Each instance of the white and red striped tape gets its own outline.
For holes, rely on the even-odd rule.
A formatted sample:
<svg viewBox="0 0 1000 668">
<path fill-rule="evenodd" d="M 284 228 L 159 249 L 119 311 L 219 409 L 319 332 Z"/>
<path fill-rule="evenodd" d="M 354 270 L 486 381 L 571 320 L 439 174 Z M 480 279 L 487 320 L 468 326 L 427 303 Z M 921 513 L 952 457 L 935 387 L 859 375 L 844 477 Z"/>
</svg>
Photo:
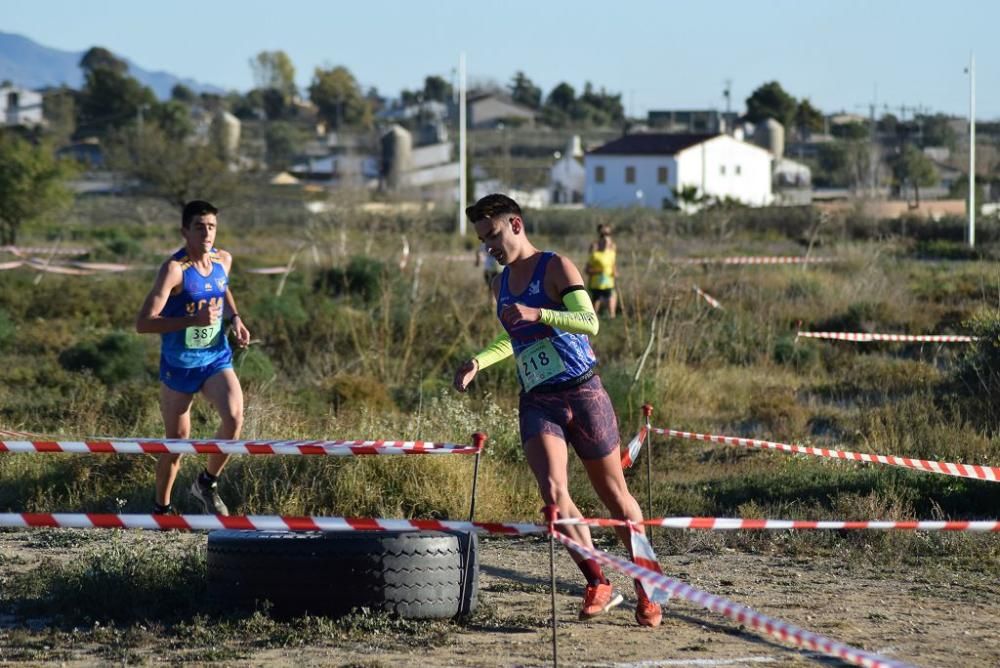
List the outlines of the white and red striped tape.
<svg viewBox="0 0 1000 668">
<path fill-rule="evenodd" d="M 731 256 L 725 257 L 683 258 L 668 258 L 668 262 L 676 264 L 698 265 L 703 264 L 741 265 L 774 265 L 797 264 L 826 263 L 833 263 L 841 261 L 840 258 L 826 257 L 784 256 Z"/>
<path fill-rule="evenodd" d="M 0 513 L 0 527 L 33 528 L 74 528 L 85 529 L 100 528 L 189 531 L 222 529 L 300 531 L 384 531 L 417 530 L 475 531 L 509 535 L 545 534 L 547 527 L 526 523 L 502 523 L 432 520 L 410 520 L 303 516 L 258 515 L 236 516 L 200 515 L 105 514 L 97 513 Z"/>
<path fill-rule="evenodd" d="M 563 534 L 556 532 L 554 536 L 568 548 L 587 558 L 592 558 L 623 573 L 668 595 L 678 597 L 722 615 L 738 623 L 766 633 L 783 641 L 837 658 L 852 664 L 869 668 L 909 668 L 909 664 L 855 648 L 780 620 L 769 617 L 752 609 L 729 600 L 697 589 L 683 582 L 596 549 L 591 549 L 577 543 Z"/>
<path fill-rule="evenodd" d="M 723 308 L 720 302 L 710 295 L 709 295 L 702 290 L 696 285 L 692 285 L 693 291 L 700 296 L 711 306 L 716 309 L 723 309 Z"/>
<path fill-rule="evenodd" d="M 643 426 L 639 431 L 621 452 L 621 464 L 624 469 L 630 468 L 637 460 L 640 451 L 643 443 L 648 435 L 648 426 Z"/>
<path fill-rule="evenodd" d="M 226 529 L 301 531 L 442 530 L 487 532 L 508 535 L 527 535 L 547 532 L 546 526 L 528 523 L 448 521 L 438 520 L 265 515 L 228 516 L 77 513 L 0 513 L 0 527 L 114 528 L 156 530 L 181 530 L 188 531 Z M 699 517 L 649 518 L 640 524 L 678 529 L 711 530 L 894 530 L 1000 532 L 1000 521 L 847 521 L 765 520 Z M 556 520 L 557 525 L 583 524 L 595 527 L 629 526 L 631 522 L 602 518 L 572 518 Z"/>
<path fill-rule="evenodd" d="M 633 562 L 639 566 L 662 576 L 663 574 L 652 546 L 638 525 L 631 522 L 625 522 L 629 529 L 631 542 L 631 551 Z M 647 597 L 655 603 L 665 604 L 669 602 L 671 594 L 652 586 L 646 579 L 640 579 L 639 581 Z"/>
<path fill-rule="evenodd" d="M 441 454 L 476 454 L 482 451 L 482 442 L 472 445 L 464 445 L 418 441 L 351 440 L 313 441 L 246 441 L 230 440 L 202 441 L 179 439 L 156 440 L 148 439 L 120 440 L 106 440 L 65 441 L 57 440 L 0 440 L 0 452 L 33 453 L 120 454 L 217 454 L 260 455 L 318 455 L 335 456 Z"/>
<path fill-rule="evenodd" d="M 694 433 L 666 428 L 654 428 L 653 432 L 670 437 L 711 442 L 742 447 L 766 449 L 831 458 L 897 466 L 931 473 L 996 482 L 1000 481 L 1000 467 L 943 462 L 885 455 L 876 455 L 824 448 L 787 444 L 755 439 L 718 435 Z"/>
<path fill-rule="evenodd" d="M 894 342 L 934 342 L 943 343 L 960 342 L 964 343 L 977 341 L 978 337 L 963 335 L 916 335 L 872 333 L 817 332 L 798 331 L 796 337 L 863 342 L 889 341 Z"/>
<path fill-rule="evenodd" d="M 673 529 L 708 530 L 890 530 L 923 531 L 988 532 L 1000 532 L 1000 520 L 862 520 L 854 521 L 832 520 L 806 520 L 752 519 L 709 517 L 667 517 L 646 519 L 640 524 Z M 602 518 L 574 518 L 557 520 L 555 524 L 582 524 L 599 527 L 611 527 L 629 525 L 627 521 Z"/>
</svg>

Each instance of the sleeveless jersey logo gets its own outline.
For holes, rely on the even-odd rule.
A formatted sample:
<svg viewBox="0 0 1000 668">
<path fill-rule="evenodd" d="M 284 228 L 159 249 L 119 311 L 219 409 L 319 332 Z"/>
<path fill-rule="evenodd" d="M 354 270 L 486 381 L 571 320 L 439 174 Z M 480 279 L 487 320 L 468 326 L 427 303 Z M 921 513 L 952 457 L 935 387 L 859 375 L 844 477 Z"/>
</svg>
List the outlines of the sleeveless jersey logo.
<svg viewBox="0 0 1000 668">
<path fill-rule="evenodd" d="M 529 284 L 528 290 L 528 294 L 533 296 L 540 294 L 540 280 L 535 280 Z"/>
<path fill-rule="evenodd" d="M 216 284 L 217 286 L 219 291 L 224 291 L 226 287 L 226 280 L 224 279 L 216 279 Z"/>
</svg>

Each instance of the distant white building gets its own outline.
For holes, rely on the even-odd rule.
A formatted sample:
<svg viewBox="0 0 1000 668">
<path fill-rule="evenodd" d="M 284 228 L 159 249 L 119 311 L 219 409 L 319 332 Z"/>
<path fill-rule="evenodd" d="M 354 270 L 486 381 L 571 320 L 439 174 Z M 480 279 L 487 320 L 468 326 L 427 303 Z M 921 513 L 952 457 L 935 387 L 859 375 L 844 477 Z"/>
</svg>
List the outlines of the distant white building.
<svg viewBox="0 0 1000 668">
<path fill-rule="evenodd" d="M 43 109 L 43 97 L 41 93 L 15 86 L 0 86 L 0 125 L 7 126 L 37 126 L 44 124 Z"/>
<path fill-rule="evenodd" d="M 468 118 L 468 126 L 472 129 L 481 129 L 496 128 L 502 125 L 522 124 L 533 127 L 536 115 L 535 111 L 525 106 L 514 102 L 505 96 L 494 93 L 471 94 L 467 100 Z"/>
<path fill-rule="evenodd" d="M 720 134 L 649 134 L 626 135 L 588 152 L 584 159 L 586 178 L 584 202 L 587 207 L 604 208 L 640 207 L 658 209 L 677 207 L 675 192 L 693 187 L 699 196 L 721 199 L 730 198 L 751 206 L 764 206 L 772 203 L 772 154 L 763 148 Z"/>
<path fill-rule="evenodd" d="M 586 174 L 583 164 L 584 155 L 579 135 L 574 135 L 570 139 L 565 150 L 550 169 L 549 188 L 551 203 L 556 205 L 579 204 L 583 202 L 586 182 Z"/>
</svg>

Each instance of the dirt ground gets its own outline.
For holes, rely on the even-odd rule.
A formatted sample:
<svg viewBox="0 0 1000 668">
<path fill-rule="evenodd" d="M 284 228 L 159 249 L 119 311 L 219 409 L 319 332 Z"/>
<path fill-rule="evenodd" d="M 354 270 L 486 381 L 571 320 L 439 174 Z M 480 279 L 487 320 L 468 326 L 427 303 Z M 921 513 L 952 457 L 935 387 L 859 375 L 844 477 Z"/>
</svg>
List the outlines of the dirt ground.
<svg viewBox="0 0 1000 668">
<path fill-rule="evenodd" d="M 1000 666 L 1000 584 L 985 576 L 954 577 L 930 567 L 918 573 L 849 566 L 833 558 L 792 561 L 786 557 L 748 554 L 724 549 L 702 554 L 659 555 L 663 571 L 694 586 L 833 639 L 919 666 Z M 540 666 L 552 663 L 548 546 L 538 538 L 494 539 L 481 542 L 480 613 L 470 625 L 454 628 L 442 646 L 412 647 L 403 642 L 255 650 L 238 660 L 223 659 L 221 665 L 316 666 Z M 676 599 L 666 608 L 662 627 L 642 629 L 634 623 L 632 584 L 622 576 L 610 575 L 626 595 L 626 602 L 616 610 L 586 623 L 575 619 L 582 591 L 579 573 L 564 550 L 557 548 L 556 556 L 559 664 L 568 665 L 607 666 L 804 666 L 840 664 L 739 626 L 719 615 Z M 27 569 L 42 557 L 11 534 L 0 534 L 0 556 Z M 64 653 L 57 663 L 64 665 L 107 665 L 97 649 L 77 646 L 68 659 Z M 161 655 L 162 649 L 131 653 L 129 663 L 177 663 L 180 656 Z M 47 548 L 44 558 L 70 558 L 72 550 L 55 554 Z M 46 664 L 43 653 L 24 663 Z M 184 540 L 205 540 L 196 534 Z"/>
</svg>

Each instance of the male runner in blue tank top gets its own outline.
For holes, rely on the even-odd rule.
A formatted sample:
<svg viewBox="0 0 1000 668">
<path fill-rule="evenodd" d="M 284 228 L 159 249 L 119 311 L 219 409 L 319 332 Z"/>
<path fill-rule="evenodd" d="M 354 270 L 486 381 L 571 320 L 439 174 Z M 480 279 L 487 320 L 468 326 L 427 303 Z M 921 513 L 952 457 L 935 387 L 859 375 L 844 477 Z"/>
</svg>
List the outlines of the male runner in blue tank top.
<svg viewBox="0 0 1000 668">
<path fill-rule="evenodd" d="M 464 392 L 480 370 L 513 354 L 520 383 L 519 419 L 522 444 L 545 505 L 556 505 L 561 518 L 583 517 L 568 493 L 568 443 L 572 445 L 582 462 L 595 491 L 614 518 L 642 521 L 641 509 L 628 490 L 620 461 L 618 425 L 612 404 L 595 371 L 596 359 L 586 336 L 598 333 L 598 320 L 580 273 L 570 260 L 551 252 L 541 252 L 528 241 L 520 208 L 515 201 L 501 194 L 487 195 L 465 211 L 488 251 L 505 269 L 493 282 L 498 317 L 505 330 L 485 349 L 463 364 L 455 374 L 454 386 Z M 570 552 L 587 581 L 580 619 L 589 619 L 619 605 L 623 599 L 605 577 L 598 562 Z M 636 621 L 643 626 L 659 626 L 662 617 L 661 606 L 650 601 L 637 581 Z M 560 526 L 560 530 L 584 546 L 593 547 L 587 526 Z M 631 542 L 627 527 L 617 527 L 618 536 L 630 552 Z"/>
<path fill-rule="evenodd" d="M 187 203 L 183 209 L 181 231 L 186 244 L 162 265 L 154 284 L 137 317 L 136 328 L 139 333 L 157 333 L 161 335 L 160 406 L 167 438 L 189 439 L 191 423 L 190 411 L 195 393 L 201 392 L 214 406 L 222 419 L 215 438 L 234 439 L 239 437 L 243 421 L 243 396 L 239 381 L 232 368 L 232 352 L 225 331 L 225 323 L 231 324 L 239 347 L 247 347 L 251 336 L 238 313 L 228 278 L 232 263 L 232 255 L 214 247 L 218 210 L 208 202 L 196 200 Z M 191 493 L 209 513 L 228 515 L 228 509 L 217 493 L 217 479 L 229 455 L 208 455 L 208 464 L 192 484 Z M 172 513 L 171 492 L 180 466 L 180 455 L 165 454 L 159 457 L 156 470 L 156 496 L 154 514 Z"/>
</svg>

